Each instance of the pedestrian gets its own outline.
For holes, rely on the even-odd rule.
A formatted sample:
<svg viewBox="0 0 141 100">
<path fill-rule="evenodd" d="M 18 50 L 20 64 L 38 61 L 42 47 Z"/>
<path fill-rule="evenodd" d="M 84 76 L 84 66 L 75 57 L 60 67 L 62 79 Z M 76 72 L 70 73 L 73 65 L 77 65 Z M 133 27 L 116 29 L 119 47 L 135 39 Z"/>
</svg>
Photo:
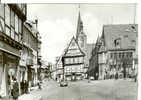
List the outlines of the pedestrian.
<svg viewBox="0 0 141 100">
<path fill-rule="evenodd" d="M 39 81 L 37 84 L 39 89 L 41 90 L 41 85 Z"/>
<path fill-rule="evenodd" d="M 14 79 L 14 83 L 13 87 L 12 94 L 14 100 L 17 100 L 19 95 L 19 88 L 18 83 L 16 79 Z"/>
<path fill-rule="evenodd" d="M 24 85 L 24 81 L 22 79 L 21 86 L 21 91 L 23 95 L 25 90 Z"/>
<path fill-rule="evenodd" d="M 115 77 L 116 81 L 118 78 L 118 72 L 116 72 Z"/>
<path fill-rule="evenodd" d="M 24 83 L 25 93 L 28 93 L 28 83 L 25 79 Z"/>
</svg>

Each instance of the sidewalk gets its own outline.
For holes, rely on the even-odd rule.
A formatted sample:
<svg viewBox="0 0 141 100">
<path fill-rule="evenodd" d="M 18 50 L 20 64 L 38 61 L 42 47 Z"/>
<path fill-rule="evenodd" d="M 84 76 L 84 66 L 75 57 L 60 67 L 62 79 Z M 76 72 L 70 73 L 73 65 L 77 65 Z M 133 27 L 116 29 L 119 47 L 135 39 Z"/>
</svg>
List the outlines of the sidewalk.
<svg viewBox="0 0 141 100">
<path fill-rule="evenodd" d="M 37 87 L 39 86 L 31 87 L 31 89 L 30 93 L 21 95 L 18 99 L 19 100 L 41 100 L 42 99 L 41 94 L 37 93 L 39 92 L 43 90 L 44 88 L 48 86 L 49 82 L 51 82 L 51 80 L 49 81 L 46 80 L 42 82 L 44 83 L 41 84 L 41 86 L 42 89 L 41 90 Z"/>
</svg>

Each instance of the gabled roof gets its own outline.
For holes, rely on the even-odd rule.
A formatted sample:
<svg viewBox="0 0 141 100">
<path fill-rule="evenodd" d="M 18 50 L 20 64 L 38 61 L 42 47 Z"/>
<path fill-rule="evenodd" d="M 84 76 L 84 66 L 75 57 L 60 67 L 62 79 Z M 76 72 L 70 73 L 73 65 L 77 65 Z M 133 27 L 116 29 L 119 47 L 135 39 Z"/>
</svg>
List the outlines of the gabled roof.
<svg viewBox="0 0 141 100">
<path fill-rule="evenodd" d="M 81 49 L 76 41 L 77 40 L 73 37 L 75 36 L 73 36 L 65 52 L 63 56 L 67 56 L 65 57 L 70 56 L 85 56 L 85 54 Z"/>
<path fill-rule="evenodd" d="M 120 48 L 123 49 L 135 49 L 136 43 L 136 39 L 138 32 L 138 25 L 136 24 L 119 24 L 115 25 L 104 25 L 103 28 L 102 39 L 104 40 L 104 44 L 106 48 L 106 49 L 110 50 L 108 49 L 113 49 L 115 48 L 114 41 L 117 40 L 115 39 L 120 40 Z"/>
</svg>

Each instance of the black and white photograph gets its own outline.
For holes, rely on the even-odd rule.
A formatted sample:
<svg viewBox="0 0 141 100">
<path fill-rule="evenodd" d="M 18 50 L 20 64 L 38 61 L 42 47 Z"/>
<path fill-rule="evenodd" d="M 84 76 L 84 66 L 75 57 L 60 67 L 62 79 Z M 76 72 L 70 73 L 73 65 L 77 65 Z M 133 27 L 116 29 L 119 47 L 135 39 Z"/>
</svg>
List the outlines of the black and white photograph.
<svg viewBox="0 0 141 100">
<path fill-rule="evenodd" d="M 138 62 L 139 64 L 138 55 L 138 17 L 138 3 L 34 3 L 0 3 L 0 100 L 138 100 Z"/>
</svg>

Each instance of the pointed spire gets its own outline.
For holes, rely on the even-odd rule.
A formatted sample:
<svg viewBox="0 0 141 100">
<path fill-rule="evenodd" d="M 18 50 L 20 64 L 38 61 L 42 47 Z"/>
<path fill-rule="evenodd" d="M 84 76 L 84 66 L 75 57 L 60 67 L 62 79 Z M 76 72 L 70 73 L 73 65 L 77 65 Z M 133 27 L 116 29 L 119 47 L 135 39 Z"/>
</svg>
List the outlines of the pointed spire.
<svg viewBox="0 0 141 100">
<path fill-rule="evenodd" d="M 79 11 L 78 18 L 77 29 L 76 36 L 76 40 L 78 40 L 78 37 L 81 32 L 82 30 L 83 32 L 83 23 L 81 19 L 80 8 L 80 3 L 79 6 Z"/>
</svg>

